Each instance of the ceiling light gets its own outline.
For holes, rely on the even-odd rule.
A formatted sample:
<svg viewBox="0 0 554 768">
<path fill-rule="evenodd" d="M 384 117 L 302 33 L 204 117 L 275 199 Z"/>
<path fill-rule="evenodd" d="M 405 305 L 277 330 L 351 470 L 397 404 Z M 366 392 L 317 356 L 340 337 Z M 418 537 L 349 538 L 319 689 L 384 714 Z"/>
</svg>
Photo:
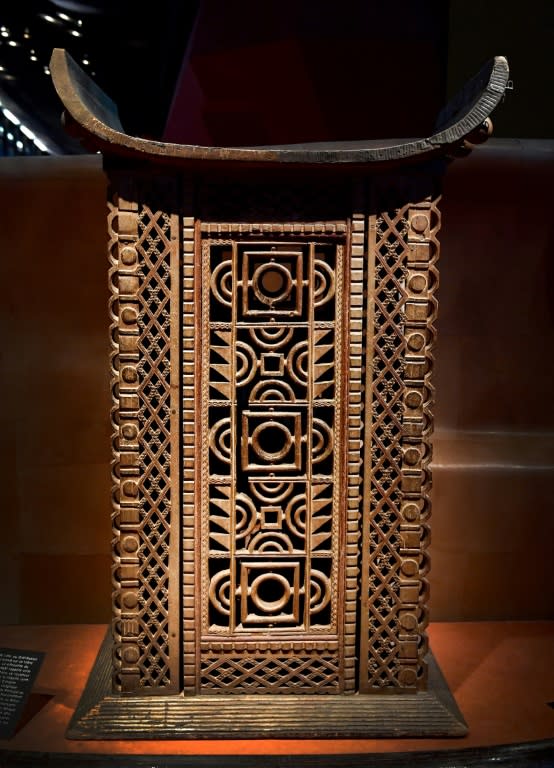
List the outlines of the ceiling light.
<svg viewBox="0 0 554 768">
<path fill-rule="evenodd" d="M 82 36 L 81 32 L 80 32 L 76 30 L 70 30 L 69 33 L 70 34 L 75 37 L 80 37 Z"/>
<path fill-rule="evenodd" d="M 10 132 L 7 133 L 7 138 L 9 141 L 13 141 L 14 137 L 12 133 Z"/>
<path fill-rule="evenodd" d="M 67 14 L 63 13 L 59 13 L 57 14 L 59 18 L 65 21 L 71 21 L 71 19 Z"/>
<path fill-rule="evenodd" d="M 44 143 L 37 138 L 35 137 L 33 140 L 33 142 L 38 149 L 43 152 L 47 153 L 51 152 L 49 150 Z"/>
<path fill-rule="evenodd" d="M 28 28 L 27 27 L 24 31 L 23 36 L 24 39 L 30 39 L 31 36 Z"/>
<path fill-rule="evenodd" d="M 50 70 L 48 66 L 44 66 L 43 70 L 46 75 L 50 75 Z"/>
<path fill-rule="evenodd" d="M 30 58 L 30 60 L 35 62 L 38 61 L 38 57 L 33 53 L 31 53 Z"/>
<path fill-rule="evenodd" d="M 19 43 L 14 40 L 9 40 L 8 43 L 9 46 L 14 47 L 18 47 Z"/>
<path fill-rule="evenodd" d="M 77 20 L 77 25 L 80 26 L 84 25 L 83 24 L 83 21 L 80 19 Z"/>
<path fill-rule="evenodd" d="M 22 124 L 20 126 L 21 133 L 22 132 L 28 139 L 33 140 L 35 139 L 35 135 L 26 125 Z"/>
<path fill-rule="evenodd" d="M 15 125 L 20 125 L 20 120 L 9 110 L 3 107 L 2 112 L 7 119 Z"/>
<path fill-rule="evenodd" d="M 18 140 L 16 143 L 16 147 L 20 150 L 22 150 L 24 146 L 22 141 Z"/>
<path fill-rule="evenodd" d="M 9 37 L 9 31 L 4 27 L 3 27 L 0 32 L 0 34 L 1 36 L 6 38 Z"/>
<path fill-rule="evenodd" d="M 86 57 L 82 59 L 82 64 L 85 65 L 89 65 L 90 63 L 90 62 Z"/>
<path fill-rule="evenodd" d="M 1 65 L 0 66 L 0 72 L 1 72 L 5 71 L 5 67 Z M 1 101 L 0 103 L 1 105 Z"/>
<path fill-rule="evenodd" d="M 59 23 L 58 20 L 54 17 L 48 14 L 40 14 L 41 18 L 50 23 Z"/>
</svg>

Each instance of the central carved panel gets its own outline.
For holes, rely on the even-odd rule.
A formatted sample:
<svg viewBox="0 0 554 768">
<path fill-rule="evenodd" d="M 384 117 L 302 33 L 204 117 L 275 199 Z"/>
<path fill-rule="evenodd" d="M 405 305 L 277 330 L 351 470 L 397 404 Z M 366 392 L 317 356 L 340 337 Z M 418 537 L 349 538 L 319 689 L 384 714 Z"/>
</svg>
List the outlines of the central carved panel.
<svg viewBox="0 0 554 768">
<path fill-rule="evenodd" d="M 340 443 L 343 415 L 341 376 L 343 372 L 343 243 L 335 238 L 316 240 L 227 240 L 207 238 L 202 243 L 202 419 L 208 438 L 203 446 L 200 567 L 202 575 L 201 634 L 201 688 L 208 692 L 250 691 L 339 692 L 345 688 L 341 680 L 343 587 L 339 559 L 345 533 L 340 513 L 343 477 Z"/>
</svg>

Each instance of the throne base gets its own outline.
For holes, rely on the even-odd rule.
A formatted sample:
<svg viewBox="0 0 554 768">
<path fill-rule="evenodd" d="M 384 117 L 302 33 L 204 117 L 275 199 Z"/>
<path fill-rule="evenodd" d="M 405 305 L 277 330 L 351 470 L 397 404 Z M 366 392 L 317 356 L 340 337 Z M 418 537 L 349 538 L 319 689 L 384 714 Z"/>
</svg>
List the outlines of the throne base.
<svg viewBox="0 0 554 768">
<path fill-rule="evenodd" d="M 111 693 L 111 637 L 109 632 L 102 645 L 82 696 L 65 735 L 71 739 L 208 739 L 387 738 L 420 737 L 464 737 L 467 733 L 467 726 L 431 652 L 427 655 L 428 671 L 428 689 L 417 693 L 372 695 L 364 694 L 325 695 L 266 694 L 142 696 Z"/>
</svg>

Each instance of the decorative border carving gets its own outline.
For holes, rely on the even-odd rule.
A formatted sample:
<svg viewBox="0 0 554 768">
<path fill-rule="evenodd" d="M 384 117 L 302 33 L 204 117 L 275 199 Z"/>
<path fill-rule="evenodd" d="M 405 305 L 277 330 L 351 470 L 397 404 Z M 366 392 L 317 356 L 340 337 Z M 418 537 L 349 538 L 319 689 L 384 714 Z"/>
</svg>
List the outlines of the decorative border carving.
<svg viewBox="0 0 554 768">
<path fill-rule="evenodd" d="M 363 414 L 362 377 L 363 354 L 364 292 L 365 214 L 358 212 L 352 215 L 349 273 L 349 280 L 345 288 L 349 295 L 348 345 L 349 355 L 348 397 L 346 422 L 347 432 L 342 442 L 347 451 L 346 540 L 344 563 L 345 592 L 344 613 L 344 681 L 345 691 L 355 691 L 357 682 L 356 656 L 357 658 L 359 599 L 359 569 L 361 486 Z M 355 200 L 360 208 L 361 201 Z"/>
<path fill-rule="evenodd" d="M 179 303 L 176 299 L 179 291 L 177 215 L 164 213 L 165 206 L 150 183 L 146 201 L 140 198 L 141 185 L 111 173 L 111 181 L 116 192 L 109 206 L 112 365 L 114 478 L 113 499 L 113 618 L 114 652 L 113 686 L 115 690 L 174 693 L 179 686 L 178 636 L 170 631 L 170 624 L 179 611 L 179 594 L 169 588 L 169 581 L 179 572 L 177 536 L 170 536 L 171 505 L 179 505 L 179 406 L 174 395 L 179 388 L 178 331 Z M 171 179 L 164 179 L 159 188 L 166 194 L 174 194 Z"/>
<path fill-rule="evenodd" d="M 261 236 L 265 235 L 304 236 L 345 235 L 348 227 L 344 221 L 323 221 L 319 222 L 255 223 L 215 222 L 201 222 L 201 233 L 214 237 L 223 237 L 230 234 Z"/>
<path fill-rule="evenodd" d="M 138 237 L 138 204 L 132 200 L 131 188 L 123 189 L 120 182 L 119 191 L 109 203 L 109 282 L 111 290 L 110 303 L 110 336 L 112 347 L 112 401 L 113 451 L 112 474 L 114 482 L 112 491 L 113 507 L 113 609 L 114 659 L 113 690 L 125 691 L 139 687 L 140 674 L 136 663 L 140 656 L 138 641 L 140 626 L 138 614 L 139 564 L 139 532 L 140 512 L 137 499 L 139 475 L 138 416 L 139 409 L 138 382 L 138 296 L 139 282 L 136 244 Z"/>
<path fill-rule="evenodd" d="M 437 199 L 411 206 L 408 212 L 406 295 L 405 312 L 405 335 L 406 339 L 402 452 L 402 495 L 399 556 L 403 559 L 400 572 L 398 613 L 399 627 L 398 645 L 399 653 L 399 682 L 404 685 L 415 685 L 420 689 L 426 687 L 427 669 L 424 657 L 428 649 L 427 635 L 429 582 L 426 577 L 429 570 L 429 557 L 426 550 L 430 539 L 429 519 L 431 511 L 431 472 L 429 466 L 432 456 L 431 436 L 433 428 L 433 399 L 434 389 L 432 383 L 433 351 L 436 335 L 434 324 L 438 308 L 435 292 L 438 286 L 438 271 L 436 265 L 439 254 L 438 232 L 440 227 L 440 214 Z"/>
<path fill-rule="evenodd" d="M 375 257 L 374 269 L 368 263 L 368 275 L 374 274 L 374 284 L 369 287 L 367 311 L 366 437 L 364 448 L 364 482 L 362 568 L 362 606 L 367 600 L 368 610 L 361 615 L 360 691 L 375 692 L 392 688 L 421 689 L 426 688 L 427 613 L 428 529 L 431 449 L 429 440 L 432 429 L 431 351 L 435 334 L 436 301 L 433 295 L 439 276 L 435 266 L 439 251 L 437 236 L 440 220 L 436 201 L 428 200 L 370 216 L 369 258 Z"/>
<path fill-rule="evenodd" d="M 183 689 L 185 693 L 196 693 L 198 675 L 196 654 L 197 622 L 195 606 L 196 596 L 196 554 L 198 550 L 196 527 L 196 458 L 198 441 L 196 432 L 198 425 L 196 414 L 198 399 L 196 389 L 197 376 L 196 371 L 197 349 L 196 316 L 199 303 L 195 275 L 198 268 L 195 264 L 195 217 L 185 215 L 182 220 L 183 300 L 183 322 L 182 359 L 183 368 L 182 415 L 183 430 L 182 447 L 183 479 L 182 518 L 183 522 L 182 575 L 183 593 L 182 597 L 183 613 Z M 189 208 L 193 190 L 189 186 L 183 193 L 185 204 Z"/>
</svg>

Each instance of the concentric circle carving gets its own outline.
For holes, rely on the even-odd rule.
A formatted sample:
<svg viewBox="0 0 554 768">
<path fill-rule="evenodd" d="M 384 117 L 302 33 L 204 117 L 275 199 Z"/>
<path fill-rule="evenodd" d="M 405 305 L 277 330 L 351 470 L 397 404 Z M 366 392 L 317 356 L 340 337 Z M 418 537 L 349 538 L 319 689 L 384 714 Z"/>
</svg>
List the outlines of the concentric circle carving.
<svg viewBox="0 0 554 768">
<path fill-rule="evenodd" d="M 249 334 L 257 346 L 264 350 L 268 350 L 275 351 L 280 349 L 289 343 L 293 335 L 292 328 L 281 326 L 264 325 L 256 328 L 249 329 Z"/>
<path fill-rule="evenodd" d="M 259 425 L 253 430 L 251 438 L 252 447 L 257 454 L 268 461 L 278 461 L 282 459 L 286 456 L 293 444 L 294 439 L 286 425 L 276 421 L 269 421 Z M 274 439 L 277 446 L 276 450 L 268 450 L 261 442 Z"/>
<path fill-rule="evenodd" d="M 286 366 L 290 376 L 295 383 L 305 386 L 308 381 L 308 341 L 302 341 L 292 347 L 287 359 Z"/>
<path fill-rule="evenodd" d="M 211 580 L 209 588 L 209 598 L 211 602 L 218 611 L 224 615 L 228 616 L 230 612 L 230 592 L 231 588 L 230 569 L 225 569 L 218 572 Z"/>
<path fill-rule="evenodd" d="M 235 504 L 235 538 L 238 542 L 250 535 L 255 528 L 258 520 L 256 508 L 251 499 L 245 494 L 240 493 L 236 495 Z"/>
<path fill-rule="evenodd" d="M 293 285 L 291 275 L 289 269 L 285 266 L 276 262 L 272 261 L 265 264 L 259 265 L 255 270 L 252 276 L 252 287 L 258 300 L 266 305 L 271 306 L 276 303 L 284 301 L 289 298 Z"/>
<path fill-rule="evenodd" d="M 236 341 L 236 369 L 235 373 L 236 381 L 236 386 L 240 387 L 246 385 L 251 382 L 255 375 L 257 368 L 257 363 L 256 356 L 252 348 L 247 343 L 240 341 Z"/>
<path fill-rule="evenodd" d="M 285 510 L 285 516 L 289 527 L 294 534 L 301 538 L 305 537 L 306 531 L 306 516 L 307 512 L 306 501 L 306 496 L 299 494 L 293 497 L 289 502 Z"/>
<path fill-rule="evenodd" d="M 212 451 L 220 460 L 227 464 L 230 464 L 231 458 L 231 421 L 228 417 L 220 420 L 213 425 L 210 431 L 209 444 Z"/>
<path fill-rule="evenodd" d="M 292 403 L 296 401 L 296 397 L 292 388 L 287 382 L 271 379 L 271 380 L 259 382 L 252 388 L 249 399 L 250 402 L 283 402 Z"/>
<path fill-rule="evenodd" d="M 289 496 L 294 487 L 294 483 L 279 481 L 260 481 L 251 485 L 254 495 L 262 501 L 272 504 L 281 502 Z"/>
<path fill-rule="evenodd" d="M 320 307 L 329 301 L 335 295 L 335 279 L 333 271 L 326 262 L 316 259 L 314 266 L 314 279 L 315 283 L 314 290 L 314 303 L 316 307 Z"/>
<path fill-rule="evenodd" d="M 293 553 L 293 548 L 292 543 L 287 535 L 280 532 L 271 531 L 269 532 L 260 532 L 253 537 L 248 548 L 251 553 Z"/>
<path fill-rule="evenodd" d="M 310 607 L 310 612 L 313 614 L 317 613 L 324 609 L 330 601 L 331 593 L 329 578 L 319 570 L 312 568 L 310 574 L 310 595 L 309 599 Z"/>
<path fill-rule="evenodd" d="M 218 301 L 231 308 L 232 304 L 233 288 L 232 289 L 233 281 L 231 262 L 228 260 L 224 260 L 213 270 L 210 281 L 210 286 L 213 294 Z"/>
<path fill-rule="evenodd" d="M 283 609 L 289 601 L 291 596 L 291 587 L 287 580 L 283 575 L 276 573 L 262 573 L 255 578 L 250 587 L 250 597 L 256 608 L 266 613 L 275 613 Z M 269 583 L 273 591 L 277 588 L 282 588 L 282 593 L 280 597 L 272 600 L 263 599 L 259 593 L 262 586 Z"/>
<path fill-rule="evenodd" d="M 327 458 L 331 453 L 333 449 L 333 436 L 332 429 L 325 422 L 318 418 L 314 418 L 312 431 L 313 437 L 313 443 L 312 448 L 313 454 L 312 461 L 317 464 Z"/>
</svg>

